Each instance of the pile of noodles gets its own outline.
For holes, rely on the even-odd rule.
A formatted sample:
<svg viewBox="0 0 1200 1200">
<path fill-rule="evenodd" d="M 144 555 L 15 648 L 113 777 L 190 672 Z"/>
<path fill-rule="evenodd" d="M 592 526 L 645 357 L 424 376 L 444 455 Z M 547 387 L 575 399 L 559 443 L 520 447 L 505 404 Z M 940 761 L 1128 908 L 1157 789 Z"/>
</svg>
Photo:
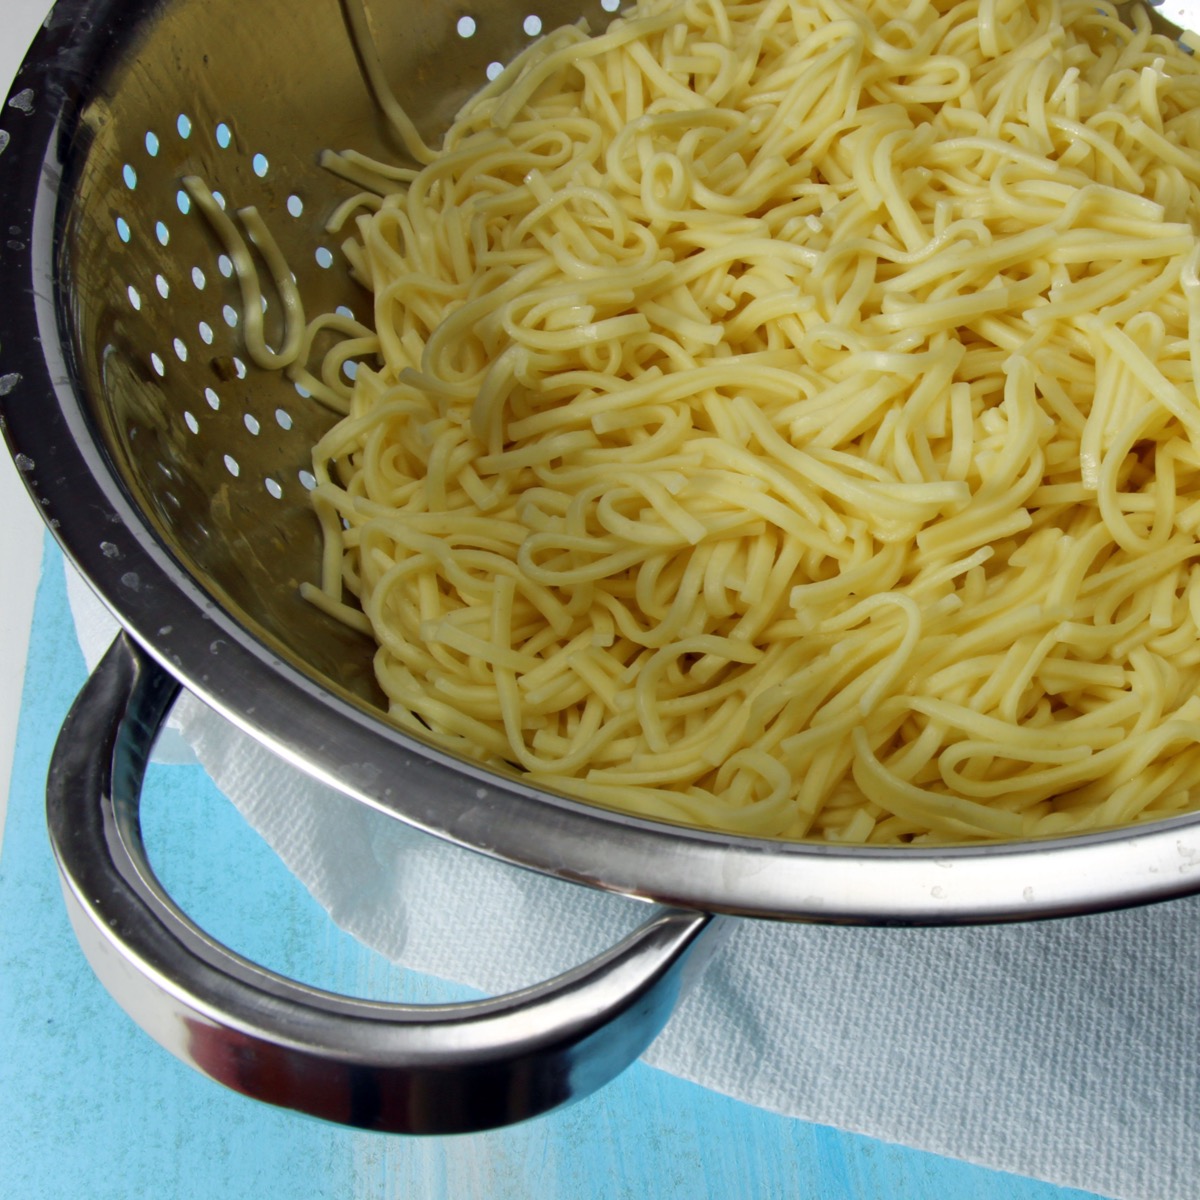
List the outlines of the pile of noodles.
<svg viewBox="0 0 1200 1200">
<path fill-rule="evenodd" d="M 1050 835 L 1161 817 L 1200 803 L 1200 404 L 1200 281 L 1200 69 L 1183 49 L 1097 0 L 753 0 L 643 0 L 596 37 L 570 26 L 539 42 L 470 100 L 435 153 L 390 106 L 420 165 L 410 170 L 332 154 L 327 164 L 364 188 L 335 216 L 354 275 L 374 294 L 373 329 L 336 314 L 313 323 L 344 338 L 322 367 L 292 366 L 292 375 L 346 415 L 315 449 L 315 503 L 327 539 L 324 578 L 308 595 L 378 639 L 377 674 L 397 724 L 481 762 L 516 769 L 546 788 L 635 813 L 753 835 L 884 843 Z"/>
</svg>

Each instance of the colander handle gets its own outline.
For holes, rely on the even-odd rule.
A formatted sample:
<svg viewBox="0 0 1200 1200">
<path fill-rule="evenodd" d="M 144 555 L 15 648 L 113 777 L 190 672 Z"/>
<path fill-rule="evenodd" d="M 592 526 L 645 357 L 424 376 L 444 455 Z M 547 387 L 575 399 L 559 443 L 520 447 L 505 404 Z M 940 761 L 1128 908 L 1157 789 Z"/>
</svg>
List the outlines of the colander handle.
<svg viewBox="0 0 1200 1200">
<path fill-rule="evenodd" d="M 663 908 L 614 948 L 551 981 L 497 999 L 438 1006 L 393 1005 L 343 997 L 302 985 L 256 966 L 212 940 L 174 905 L 149 866 L 140 831 L 140 795 L 149 751 L 178 690 L 178 683 L 126 636 L 121 634 L 84 687 L 64 724 L 54 752 L 48 783 L 48 823 L 71 919 L 81 945 L 99 979 L 138 1024 L 180 1059 L 240 1093 L 338 1123 L 375 1130 L 426 1134 L 471 1131 L 499 1126 L 552 1109 L 598 1089 L 636 1059 L 664 1026 L 688 976 L 711 945 L 716 921 L 708 914 Z"/>
</svg>

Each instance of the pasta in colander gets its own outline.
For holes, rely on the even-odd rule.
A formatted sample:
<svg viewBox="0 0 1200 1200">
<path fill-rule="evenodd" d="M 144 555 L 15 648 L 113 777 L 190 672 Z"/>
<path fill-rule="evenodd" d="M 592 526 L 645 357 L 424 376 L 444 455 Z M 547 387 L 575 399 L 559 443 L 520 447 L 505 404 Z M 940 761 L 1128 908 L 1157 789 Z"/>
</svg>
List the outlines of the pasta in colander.
<svg viewBox="0 0 1200 1200">
<path fill-rule="evenodd" d="M 323 581 L 305 594 L 377 638 L 376 671 L 396 723 L 478 761 L 517 768 L 538 785 L 629 812 L 752 835 L 891 844 L 1060 834 L 1169 815 L 1198 802 L 1200 743 L 1200 279 L 1200 69 L 1185 50 L 1096 1 L 642 0 L 599 36 L 562 28 L 532 48 L 468 103 L 435 153 L 408 136 L 420 167 L 388 167 L 348 152 L 327 164 L 365 188 L 335 216 L 353 274 L 374 294 L 373 328 L 335 314 L 314 324 L 344 338 L 317 376 L 298 359 L 290 373 L 346 414 L 314 450 L 314 500 L 327 539 Z M 352 388 L 338 380 L 349 359 L 360 361 Z"/>
</svg>

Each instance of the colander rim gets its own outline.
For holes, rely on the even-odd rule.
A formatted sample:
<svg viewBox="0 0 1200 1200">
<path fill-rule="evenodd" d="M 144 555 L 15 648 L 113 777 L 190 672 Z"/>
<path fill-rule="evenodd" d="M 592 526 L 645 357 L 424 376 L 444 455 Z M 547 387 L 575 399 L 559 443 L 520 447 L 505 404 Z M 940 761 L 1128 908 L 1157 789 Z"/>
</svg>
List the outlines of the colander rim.
<svg viewBox="0 0 1200 1200">
<path fill-rule="evenodd" d="M 161 6 L 153 1 L 58 0 L 24 59 L 0 119 L 0 200 L 10 232 L 9 252 L 0 258 L 0 288 L 12 298 L 0 320 L 0 424 L 26 486 L 62 549 L 129 633 L 185 687 L 286 760 L 366 804 L 440 837 L 521 867 L 623 894 L 685 907 L 763 917 L 849 923 L 952 924 L 1059 916 L 1120 908 L 1200 891 L 1200 812 L 1140 826 L 1065 838 L 956 847 L 856 847 L 764 840 L 667 825 L 583 804 L 461 761 L 415 740 L 315 681 L 268 648 L 173 557 L 121 478 L 88 409 L 72 343 L 71 308 L 59 271 L 80 113 L 97 81 L 137 28 Z"/>
</svg>

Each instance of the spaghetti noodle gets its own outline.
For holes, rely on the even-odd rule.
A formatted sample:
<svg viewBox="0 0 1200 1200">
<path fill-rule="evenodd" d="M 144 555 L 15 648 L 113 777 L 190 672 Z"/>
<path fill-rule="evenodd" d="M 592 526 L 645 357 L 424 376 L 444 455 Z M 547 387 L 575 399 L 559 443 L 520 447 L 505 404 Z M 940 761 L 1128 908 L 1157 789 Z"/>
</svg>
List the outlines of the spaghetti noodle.
<svg viewBox="0 0 1200 1200">
<path fill-rule="evenodd" d="M 306 594 L 376 636 L 376 671 L 399 726 L 554 790 L 635 813 L 752 835 L 880 843 L 1026 837 L 1072 832 L 1171 815 L 1200 800 L 1200 405 L 1200 67 L 1135 10 L 1130 26 L 1097 0 L 641 0 L 597 37 L 570 26 L 536 44 L 468 102 L 436 152 L 415 141 L 413 169 L 331 154 L 326 163 L 362 188 L 334 217 L 353 273 L 374 295 L 373 329 L 341 317 L 344 341 L 317 383 L 345 416 L 316 447 L 314 501 L 327 540 L 322 583 Z M 352 387 L 339 369 L 358 359 Z"/>
</svg>

